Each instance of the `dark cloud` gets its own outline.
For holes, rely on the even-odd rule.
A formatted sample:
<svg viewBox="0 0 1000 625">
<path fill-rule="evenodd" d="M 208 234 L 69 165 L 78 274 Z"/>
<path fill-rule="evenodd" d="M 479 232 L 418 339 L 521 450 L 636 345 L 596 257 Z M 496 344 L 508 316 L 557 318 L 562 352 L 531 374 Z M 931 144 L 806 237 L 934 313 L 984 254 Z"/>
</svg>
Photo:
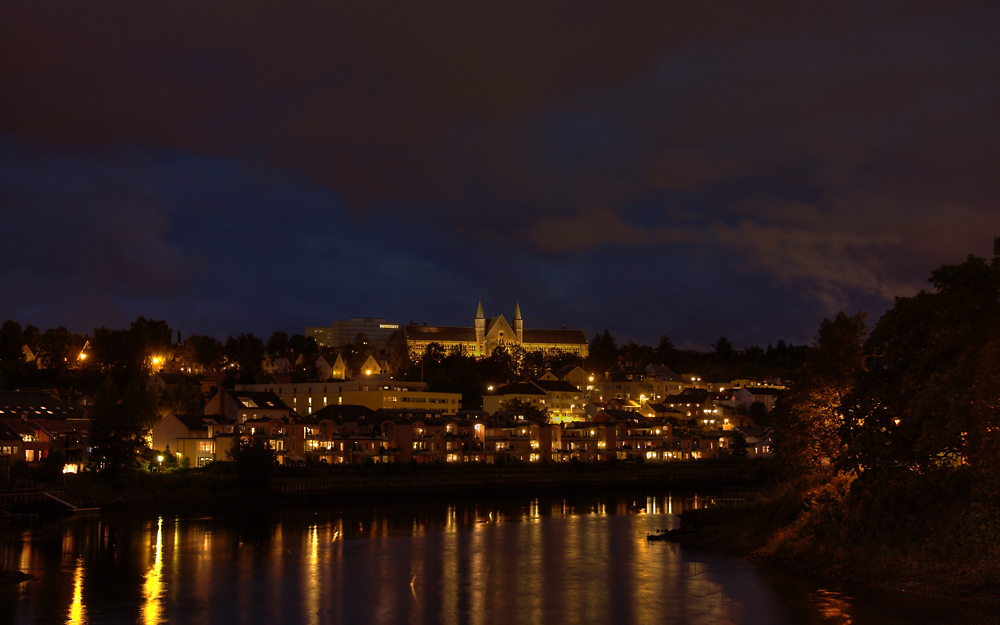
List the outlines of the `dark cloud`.
<svg viewBox="0 0 1000 625">
<path fill-rule="evenodd" d="M 661 331 L 704 345 L 722 331 L 748 343 L 808 334 L 822 316 L 841 308 L 878 310 L 921 287 L 930 268 L 973 251 L 984 254 L 1000 227 L 1000 141 L 1000 9 L 994 3 L 872 2 L 817 6 L 772 0 L 761 3 L 569 2 L 274 3 L 44 2 L 8 6 L 0 23 L 0 61 L 1 211 L 13 228 L 4 230 L 0 289 L 9 312 L 87 326 L 158 310 L 193 330 L 222 332 L 323 323 L 343 314 L 384 314 L 466 324 L 462 307 L 479 295 L 533 301 L 545 322 L 604 327 L 647 341 Z"/>
</svg>

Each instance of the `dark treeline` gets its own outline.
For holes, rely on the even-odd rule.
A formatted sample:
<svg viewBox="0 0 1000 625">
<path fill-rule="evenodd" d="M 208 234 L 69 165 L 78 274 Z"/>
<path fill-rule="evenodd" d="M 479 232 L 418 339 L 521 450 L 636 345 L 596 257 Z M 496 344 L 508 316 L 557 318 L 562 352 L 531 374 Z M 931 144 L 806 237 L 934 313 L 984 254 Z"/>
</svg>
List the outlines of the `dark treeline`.
<svg viewBox="0 0 1000 625">
<path fill-rule="evenodd" d="M 870 576 L 897 577 L 963 587 L 1000 586 L 1000 354 L 1000 238 L 991 262 L 971 255 L 963 264 L 942 266 L 930 275 L 931 290 L 898 300 L 870 329 L 864 316 L 840 314 L 822 324 L 818 338 L 792 392 L 782 398 L 772 415 L 777 462 L 785 479 L 755 521 L 764 553 L 795 560 L 819 561 Z"/>
<path fill-rule="evenodd" d="M 677 349 L 666 335 L 662 336 L 656 348 L 630 341 L 620 347 L 609 330 L 592 337 L 589 346 L 589 355 L 585 360 L 570 354 L 551 355 L 526 351 L 517 347 L 507 350 L 495 350 L 490 357 L 481 359 L 455 352 L 448 352 L 438 345 L 432 344 L 419 360 L 411 361 L 401 354 L 390 354 L 393 370 L 402 379 L 427 381 L 431 391 L 463 393 L 463 408 L 478 409 L 482 407 L 482 395 L 489 385 L 499 386 L 509 382 L 536 379 L 548 370 L 558 373 L 568 367 L 579 366 L 591 373 L 602 374 L 615 367 L 625 370 L 640 370 L 650 364 L 667 366 L 680 376 L 695 376 L 707 381 L 727 382 L 741 378 L 766 379 L 773 378 L 792 379 L 808 356 L 812 347 L 789 345 L 781 340 L 765 349 L 753 346 L 737 351 L 725 336 L 720 337 L 707 352 Z"/>
</svg>

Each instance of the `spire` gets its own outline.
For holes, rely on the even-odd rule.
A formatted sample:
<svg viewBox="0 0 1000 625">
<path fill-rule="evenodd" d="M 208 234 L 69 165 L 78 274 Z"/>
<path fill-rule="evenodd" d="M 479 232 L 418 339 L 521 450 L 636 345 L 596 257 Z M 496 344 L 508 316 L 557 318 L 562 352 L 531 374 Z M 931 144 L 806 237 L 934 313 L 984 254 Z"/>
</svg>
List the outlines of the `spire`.
<svg viewBox="0 0 1000 625">
<path fill-rule="evenodd" d="M 477 319 L 483 319 L 485 318 L 481 301 L 481 298 L 480 298 L 477 311 L 476 318 Z"/>
<path fill-rule="evenodd" d="M 519 302 L 516 301 L 514 319 L 515 321 L 522 320 L 521 313 L 519 306 Z"/>
</svg>

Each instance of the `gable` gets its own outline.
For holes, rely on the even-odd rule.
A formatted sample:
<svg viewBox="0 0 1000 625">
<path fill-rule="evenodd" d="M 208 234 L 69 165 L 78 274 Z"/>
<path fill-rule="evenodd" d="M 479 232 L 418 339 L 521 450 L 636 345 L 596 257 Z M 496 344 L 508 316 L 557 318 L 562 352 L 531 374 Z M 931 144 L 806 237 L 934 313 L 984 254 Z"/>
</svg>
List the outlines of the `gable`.
<svg viewBox="0 0 1000 625">
<path fill-rule="evenodd" d="M 372 355 L 369 355 L 361 367 L 360 372 L 366 375 L 378 375 L 382 373 L 382 369 Z"/>
<path fill-rule="evenodd" d="M 516 341 L 516 334 L 512 328 L 501 314 L 499 317 L 488 320 L 485 338 L 487 342 L 498 342 L 496 341 L 512 342 Z"/>
</svg>

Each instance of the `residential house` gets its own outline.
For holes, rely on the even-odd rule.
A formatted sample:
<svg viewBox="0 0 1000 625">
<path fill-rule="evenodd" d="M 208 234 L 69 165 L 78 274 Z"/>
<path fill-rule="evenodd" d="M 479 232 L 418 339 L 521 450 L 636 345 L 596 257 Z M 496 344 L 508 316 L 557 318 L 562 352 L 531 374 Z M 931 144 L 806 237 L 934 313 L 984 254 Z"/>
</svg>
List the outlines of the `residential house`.
<svg viewBox="0 0 1000 625">
<path fill-rule="evenodd" d="M 209 425 L 216 426 L 220 424 L 214 416 L 179 414 L 168 414 L 151 429 L 151 445 L 153 449 L 162 450 L 170 449 L 175 454 L 178 450 L 178 439 L 199 438 L 209 438 Z"/>
<path fill-rule="evenodd" d="M 502 405 L 514 399 L 520 400 L 540 409 L 548 409 L 552 423 L 586 420 L 585 408 L 586 400 L 585 394 L 569 382 L 554 379 L 552 374 L 548 373 L 541 378 L 533 381 L 512 383 L 493 390 L 488 389 L 483 398 L 483 409 L 491 414 L 501 410 Z"/>
<path fill-rule="evenodd" d="M 667 453 L 670 460 L 692 460 L 717 459 L 727 456 L 729 452 L 729 439 L 722 431 L 716 430 L 714 431 L 696 432 L 690 431 L 680 435 L 675 435 L 672 445 Z"/>
<path fill-rule="evenodd" d="M 289 418 L 293 412 L 276 394 L 269 392 L 237 390 L 235 391 L 221 390 L 206 404 L 205 415 L 217 415 L 230 422 L 241 424 L 251 419 Z"/>
<path fill-rule="evenodd" d="M 615 447 L 616 457 L 621 460 L 645 462 L 645 461 L 660 462 L 666 460 L 665 451 L 672 446 L 672 424 L 664 417 L 643 417 L 634 412 L 609 409 L 602 411 L 595 416 L 594 423 L 613 423 L 616 429 L 615 438 Z"/>
<path fill-rule="evenodd" d="M 16 430 L 6 423 L 0 422 L 0 454 L 4 459 L 4 464 L 8 466 L 17 462 L 25 462 L 25 455 L 24 442 L 21 436 Z"/>
<path fill-rule="evenodd" d="M 763 457 L 768 458 L 773 457 L 773 453 L 772 428 L 766 427 L 747 426 L 736 428 L 745 438 L 747 449 L 747 457 L 752 458 Z"/>
<path fill-rule="evenodd" d="M 320 353 L 315 356 L 314 362 L 317 374 L 317 378 L 324 381 L 329 380 L 345 380 L 347 377 L 346 364 L 340 354 Z"/>
<path fill-rule="evenodd" d="M 603 387 L 603 399 L 617 398 L 634 400 L 640 403 L 647 401 L 660 401 L 671 395 L 679 393 L 685 388 L 691 387 L 693 383 L 687 383 L 674 373 L 670 368 L 665 366 L 648 365 L 642 370 L 624 370 L 618 366 L 613 367 L 605 372 Z"/>
<path fill-rule="evenodd" d="M 614 423 L 607 422 L 600 423 L 572 422 L 559 425 L 558 442 L 558 449 L 554 444 L 553 458 L 562 462 L 577 460 L 583 462 L 593 462 L 606 461 L 617 456 L 617 429 Z"/>
<path fill-rule="evenodd" d="M 766 387 L 744 387 L 735 390 L 732 397 L 734 401 L 741 405 L 748 410 L 752 404 L 761 402 L 769 413 L 774 407 L 776 400 L 787 392 L 782 389 Z"/>
</svg>

